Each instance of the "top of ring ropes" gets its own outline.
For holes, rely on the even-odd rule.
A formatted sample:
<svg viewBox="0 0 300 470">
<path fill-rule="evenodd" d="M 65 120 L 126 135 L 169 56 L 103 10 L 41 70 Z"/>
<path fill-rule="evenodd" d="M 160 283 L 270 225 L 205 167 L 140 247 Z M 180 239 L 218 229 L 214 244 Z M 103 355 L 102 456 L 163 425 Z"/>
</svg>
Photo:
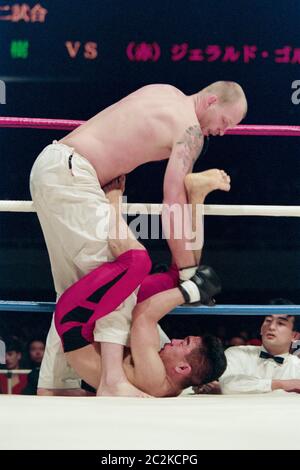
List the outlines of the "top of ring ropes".
<svg viewBox="0 0 300 470">
<path fill-rule="evenodd" d="M 26 117 L 0 117 L 0 127 L 19 128 L 32 128 L 41 129 L 64 130 L 72 130 L 84 123 L 84 121 L 61 119 L 30 118 Z M 251 135 L 274 136 L 300 136 L 300 126 L 270 125 L 239 125 L 226 131 L 226 135 Z"/>
</svg>

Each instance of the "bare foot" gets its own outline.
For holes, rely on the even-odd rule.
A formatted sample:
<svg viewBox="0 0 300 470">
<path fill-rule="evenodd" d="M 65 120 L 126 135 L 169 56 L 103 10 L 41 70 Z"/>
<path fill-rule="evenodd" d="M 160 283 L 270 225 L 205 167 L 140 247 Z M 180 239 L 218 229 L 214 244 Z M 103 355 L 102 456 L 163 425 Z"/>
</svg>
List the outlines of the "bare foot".
<svg viewBox="0 0 300 470">
<path fill-rule="evenodd" d="M 189 198 L 189 202 L 192 202 L 191 199 L 196 199 L 198 203 L 203 202 L 206 196 L 211 192 L 215 190 L 221 190 L 229 192 L 230 188 L 230 178 L 228 174 L 222 170 L 214 169 L 198 173 L 194 173 L 188 174 L 185 178 L 185 185 Z"/>
<path fill-rule="evenodd" d="M 110 386 L 100 383 L 99 387 L 97 391 L 97 396 L 112 396 L 133 397 L 146 398 L 150 398 L 151 396 L 140 390 L 133 385 L 129 382 L 124 381 Z"/>
<path fill-rule="evenodd" d="M 125 185 L 126 179 L 125 175 L 121 175 L 120 177 L 116 178 L 103 187 L 103 190 L 105 193 L 111 204 L 112 203 L 117 202 L 119 198 L 121 198 L 125 190 Z"/>
</svg>

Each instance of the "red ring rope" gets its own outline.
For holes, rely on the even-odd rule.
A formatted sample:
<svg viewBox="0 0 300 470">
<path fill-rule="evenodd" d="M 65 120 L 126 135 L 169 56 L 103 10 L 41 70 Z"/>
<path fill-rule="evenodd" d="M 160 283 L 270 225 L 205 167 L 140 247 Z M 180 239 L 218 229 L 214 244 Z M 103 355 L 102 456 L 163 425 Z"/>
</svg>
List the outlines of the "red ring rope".
<svg viewBox="0 0 300 470">
<path fill-rule="evenodd" d="M 27 118 L 29 117 L 0 117 L 0 127 L 13 128 L 34 128 L 41 129 L 64 130 L 72 130 L 84 123 L 84 121 L 63 119 Z M 226 131 L 226 135 L 247 135 L 280 136 L 300 136 L 300 126 L 270 125 L 239 125 Z"/>
</svg>

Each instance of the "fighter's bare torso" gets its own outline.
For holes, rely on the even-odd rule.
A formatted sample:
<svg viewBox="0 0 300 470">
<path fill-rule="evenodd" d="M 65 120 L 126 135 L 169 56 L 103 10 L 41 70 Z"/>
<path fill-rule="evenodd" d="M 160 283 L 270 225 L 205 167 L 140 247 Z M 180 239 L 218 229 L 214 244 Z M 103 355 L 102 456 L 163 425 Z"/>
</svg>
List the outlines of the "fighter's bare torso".
<svg viewBox="0 0 300 470">
<path fill-rule="evenodd" d="M 148 85 L 138 90 L 111 106 L 105 109 L 69 134 L 64 138 L 60 142 L 72 147 L 80 154 L 89 160 L 97 172 L 99 181 L 103 185 L 121 174 L 127 174 L 138 166 L 150 161 L 156 161 L 169 158 L 175 140 L 181 137 L 187 127 L 198 123 L 193 100 L 171 85 Z"/>
</svg>

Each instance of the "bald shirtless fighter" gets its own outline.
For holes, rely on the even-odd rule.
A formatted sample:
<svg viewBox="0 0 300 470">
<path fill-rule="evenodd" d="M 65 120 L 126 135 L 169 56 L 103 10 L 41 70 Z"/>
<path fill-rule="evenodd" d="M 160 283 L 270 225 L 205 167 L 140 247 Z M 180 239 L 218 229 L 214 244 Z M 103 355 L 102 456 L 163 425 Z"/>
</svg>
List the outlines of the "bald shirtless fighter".
<svg viewBox="0 0 300 470">
<path fill-rule="evenodd" d="M 171 228 L 168 242 L 174 259 L 180 271 L 180 279 L 186 280 L 193 276 L 197 268 L 195 255 L 186 248 L 188 239 L 186 230 L 181 240 L 174 237 L 174 224 L 170 208 L 176 203 L 183 206 L 187 201 L 184 178 L 191 171 L 203 145 L 203 136 L 214 135 L 223 135 L 227 128 L 235 126 L 246 115 L 247 103 L 242 87 L 233 82 L 217 82 L 189 97 L 170 85 L 149 85 L 131 94 L 98 114 L 60 141 L 46 147 L 37 159 L 32 169 L 30 183 L 32 197 L 44 234 L 49 254 L 57 298 L 73 283 L 111 258 L 107 244 L 107 230 L 109 218 L 108 202 L 102 189 L 104 185 L 119 175 L 128 173 L 138 166 L 147 162 L 169 159 L 164 180 L 164 210 L 162 216 L 163 225 Z M 65 363 L 59 337 L 52 322 L 41 370 L 40 386 L 52 388 L 55 380 L 59 382 L 62 370 L 67 367 Z M 123 355 L 122 346 L 107 342 L 101 346 L 103 370 L 110 370 L 110 362 L 121 366 Z M 117 381 L 109 384 L 109 377 L 102 373 L 103 382 L 101 386 L 102 393 L 108 395 L 119 394 Z M 71 388 L 78 386 L 77 376 L 69 369 L 69 379 L 59 386 Z M 128 385 L 128 394 L 137 392 Z M 93 337 L 97 341 L 97 321 Z"/>
</svg>

